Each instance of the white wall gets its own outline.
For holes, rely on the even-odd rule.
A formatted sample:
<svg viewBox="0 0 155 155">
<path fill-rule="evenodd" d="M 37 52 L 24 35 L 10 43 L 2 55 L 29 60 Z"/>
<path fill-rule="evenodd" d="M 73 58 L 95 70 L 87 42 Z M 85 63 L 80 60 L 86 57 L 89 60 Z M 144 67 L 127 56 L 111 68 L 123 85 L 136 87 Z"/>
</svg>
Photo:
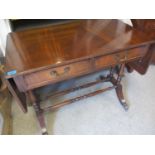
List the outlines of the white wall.
<svg viewBox="0 0 155 155">
<path fill-rule="evenodd" d="M 5 54 L 6 40 L 7 34 L 11 31 L 8 20 L 6 19 L 0 19 L 0 48 L 4 56 Z"/>
<path fill-rule="evenodd" d="M 131 26 L 133 26 L 131 20 L 129 19 L 121 19 L 124 23 L 129 24 Z"/>
</svg>

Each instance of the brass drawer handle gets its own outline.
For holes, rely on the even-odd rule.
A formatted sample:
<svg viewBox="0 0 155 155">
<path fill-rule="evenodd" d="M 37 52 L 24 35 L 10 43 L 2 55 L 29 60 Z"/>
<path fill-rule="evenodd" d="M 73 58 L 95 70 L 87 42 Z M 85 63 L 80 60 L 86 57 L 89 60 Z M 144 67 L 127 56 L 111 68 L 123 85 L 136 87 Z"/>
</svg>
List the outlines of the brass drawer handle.
<svg viewBox="0 0 155 155">
<path fill-rule="evenodd" d="M 115 54 L 115 59 L 118 63 L 124 61 L 122 62 L 127 61 L 127 53 L 125 52 L 123 57 L 122 59 L 121 54 Z"/>
<path fill-rule="evenodd" d="M 64 76 L 65 75 L 70 71 L 70 67 L 66 67 L 65 66 L 64 71 L 63 73 L 59 73 L 55 70 L 50 72 L 50 75 L 54 77 Z"/>
</svg>

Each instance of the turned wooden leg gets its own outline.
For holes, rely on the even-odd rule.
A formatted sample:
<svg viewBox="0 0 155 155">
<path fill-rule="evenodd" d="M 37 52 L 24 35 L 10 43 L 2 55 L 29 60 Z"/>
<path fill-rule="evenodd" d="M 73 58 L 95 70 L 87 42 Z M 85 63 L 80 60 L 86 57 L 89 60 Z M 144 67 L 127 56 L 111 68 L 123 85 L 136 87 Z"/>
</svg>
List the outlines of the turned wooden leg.
<svg viewBox="0 0 155 155">
<path fill-rule="evenodd" d="M 121 64 L 119 74 L 118 72 L 118 76 L 116 82 L 116 90 L 115 88 L 116 92 L 116 93 L 121 104 L 125 110 L 128 110 L 129 108 L 124 98 L 123 91 L 121 83 L 122 75 L 123 77 L 124 73 L 125 64 Z"/>
<path fill-rule="evenodd" d="M 116 86 L 116 88 L 115 88 L 117 96 L 121 104 L 126 111 L 130 108 L 129 107 L 125 100 L 123 93 L 122 85 L 120 84 L 118 84 L 116 85 L 117 80 L 113 78 L 112 77 L 111 82 L 112 84 Z"/>
<path fill-rule="evenodd" d="M 29 91 L 29 93 L 28 91 L 29 97 L 32 102 L 32 104 L 36 113 L 37 118 L 40 126 L 41 128 L 42 133 L 43 135 L 47 135 L 48 134 L 47 131 L 45 123 L 44 115 L 43 111 L 40 107 L 40 103 L 38 102 L 37 101 L 32 91 Z"/>
<path fill-rule="evenodd" d="M 124 71 L 125 64 L 122 64 L 120 67 L 118 74 L 118 76 L 116 80 L 112 74 L 110 74 L 110 82 L 115 86 L 117 87 L 115 88 L 117 96 L 121 104 L 125 110 L 128 110 L 129 109 L 128 105 L 125 100 L 123 93 L 122 84 L 121 86 L 121 81 Z"/>
</svg>

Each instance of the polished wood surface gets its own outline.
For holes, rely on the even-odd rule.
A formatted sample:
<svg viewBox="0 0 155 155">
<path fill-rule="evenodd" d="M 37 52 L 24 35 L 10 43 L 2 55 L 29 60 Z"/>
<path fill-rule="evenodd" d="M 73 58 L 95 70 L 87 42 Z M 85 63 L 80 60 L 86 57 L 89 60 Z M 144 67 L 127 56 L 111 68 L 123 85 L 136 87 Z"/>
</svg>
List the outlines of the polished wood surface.
<svg viewBox="0 0 155 155">
<path fill-rule="evenodd" d="M 32 73 L 27 73 L 23 75 L 20 75 L 13 77 L 14 82 L 15 80 L 16 85 L 21 92 L 23 92 L 36 88 L 61 81 L 84 75 L 95 72 L 102 69 L 117 65 L 123 63 L 131 62 L 144 57 L 144 56 L 147 52 L 148 47 L 146 46 L 142 46 L 140 47 L 136 47 L 136 48 L 123 51 L 106 55 L 96 56 L 83 60 L 77 61 L 79 62 L 74 62 L 67 64 L 55 67 L 49 67 L 39 70 L 35 70 L 34 69 Z"/>
<path fill-rule="evenodd" d="M 70 65 L 66 65 L 50 69 L 48 69 L 44 70 L 29 74 L 25 75 L 24 78 L 27 85 L 27 88 L 25 89 L 31 89 L 46 85 L 50 83 L 54 83 L 66 79 L 73 77 L 75 77 L 88 73 L 92 71 L 92 67 L 91 63 L 88 63 L 91 61 L 84 61 L 80 62 L 73 63 Z"/>
<path fill-rule="evenodd" d="M 74 21 L 42 28 L 28 30 L 17 32 L 10 33 L 7 38 L 6 59 L 6 71 L 14 70 L 18 71 L 16 75 L 22 74 L 27 72 L 31 72 L 35 69 L 43 68 L 48 66 L 52 66 L 61 65 L 65 63 L 77 60 L 82 59 L 96 55 L 103 55 L 108 54 L 122 50 L 135 47 L 146 44 L 151 41 L 149 37 L 145 36 L 144 34 L 137 30 L 133 29 L 129 26 L 118 20 L 76 20 Z"/>
<path fill-rule="evenodd" d="M 151 38 L 149 39 L 151 39 L 155 40 L 155 19 L 132 19 L 132 21 L 134 28 L 141 30 L 143 33 L 147 33 L 145 34 Z M 152 63 L 155 64 L 155 51 L 152 55 Z"/>
</svg>

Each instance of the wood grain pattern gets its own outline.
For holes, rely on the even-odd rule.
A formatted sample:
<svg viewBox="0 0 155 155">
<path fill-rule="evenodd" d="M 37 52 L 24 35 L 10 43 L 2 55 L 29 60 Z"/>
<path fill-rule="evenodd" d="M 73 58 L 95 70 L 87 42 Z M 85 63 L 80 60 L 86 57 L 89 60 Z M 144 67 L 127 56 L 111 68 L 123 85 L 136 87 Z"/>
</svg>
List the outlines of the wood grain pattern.
<svg viewBox="0 0 155 155">
<path fill-rule="evenodd" d="M 113 53 L 122 50 L 130 48 L 139 46 L 145 44 L 152 43 L 149 37 L 138 30 L 134 29 L 131 27 L 118 20 L 76 20 L 69 22 L 65 23 L 51 26 L 43 28 L 34 29 L 11 33 L 7 36 L 6 61 L 6 72 L 12 70 L 16 69 L 18 75 L 29 72 L 32 72 L 37 69 L 44 68 L 48 66 L 53 66 L 51 67 L 62 65 L 66 63 L 75 61 L 99 55 L 104 55 Z"/>
<path fill-rule="evenodd" d="M 115 54 L 105 56 L 101 56 L 96 59 L 95 64 L 96 68 L 99 69 L 99 68 L 101 69 L 105 67 L 107 67 L 111 65 L 112 66 L 118 64 L 125 63 L 135 60 L 139 58 L 141 58 L 145 55 L 147 51 L 147 47 L 145 46 L 141 47 L 128 50 Z"/>
<path fill-rule="evenodd" d="M 56 67 L 52 68 L 44 69 L 37 71 L 32 72 L 34 73 L 24 74 L 26 75 L 17 76 L 13 78 L 17 85 L 18 89 L 22 92 L 50 84 L 76 77 L 97 71 L 101 69 L 107 68 L 110 66 L 112 66 L 126 62 L 125 63 L 141 58 L 146 54 L 147 50 L 147 46 L 142 46 L 142 47 L 131 49 L 124 52 L 118 52 L 117 54 L 113 54 L 109 55 L 101 56 L 96 57 L 87 59 L 84 62 L 84 60 L 66 65 Z M 68 71 L 65 70 L 68 69 Z"/>
</svg>

